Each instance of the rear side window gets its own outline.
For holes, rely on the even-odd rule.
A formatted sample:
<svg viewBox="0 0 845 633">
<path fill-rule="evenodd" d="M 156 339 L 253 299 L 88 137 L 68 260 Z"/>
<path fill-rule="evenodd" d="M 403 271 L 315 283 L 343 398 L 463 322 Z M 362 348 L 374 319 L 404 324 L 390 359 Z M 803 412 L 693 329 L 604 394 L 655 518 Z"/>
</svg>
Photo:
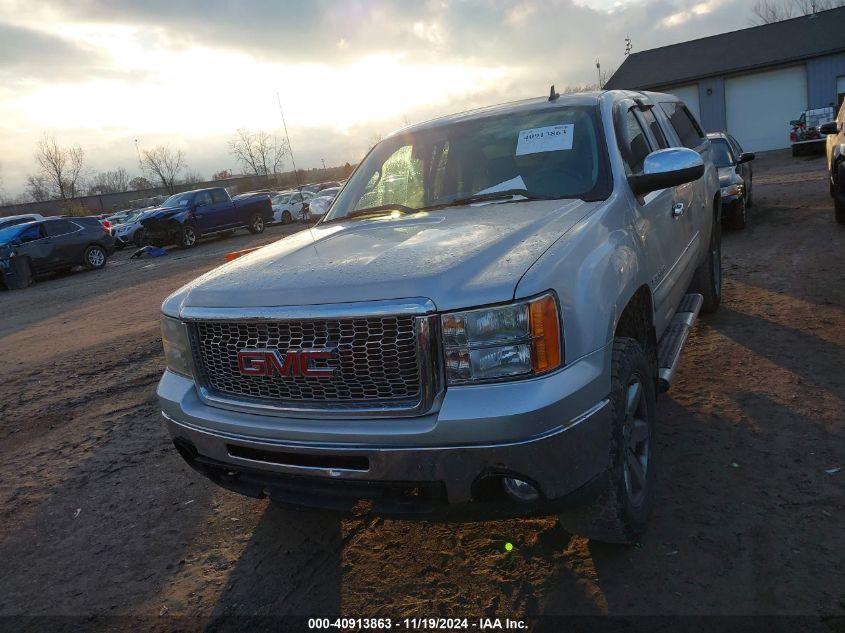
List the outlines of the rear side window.
<svg viewBox="0 0 845 633">
<path fill-rule="evenodd" d="M 48 236 L 57 236 L 64 235 L 78 231 L 81 227 L 73 222 L 66 220 L 53 220 L 45 223 L 46 230 Z"/>
<path fill-rule="evenodd" d="M 684 105 L 679 102 L 661 102 L 660 105 L 684 146 L 691 149 L 697 148 L 704 140 L 704 134 L 695 119 Z"/>
<path fill-rule="evenodd" d="M 211 197 L 212 203 L 222 203 L 227 202 L 227 197 L 225 191 L 221 190 L 213 190 L 211 193 Z"/>
</svg>

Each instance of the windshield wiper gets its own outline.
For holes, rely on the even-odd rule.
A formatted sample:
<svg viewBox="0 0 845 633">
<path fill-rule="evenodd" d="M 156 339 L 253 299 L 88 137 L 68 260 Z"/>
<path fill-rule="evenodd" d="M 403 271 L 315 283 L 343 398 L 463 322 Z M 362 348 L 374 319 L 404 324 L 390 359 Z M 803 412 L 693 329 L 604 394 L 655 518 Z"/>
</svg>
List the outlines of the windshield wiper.
<svg viewBox="0 0 845 633">
<path fill-rule="evenodd" d="M 421 210 L 413 208 L 397 203 L 387 204 L 350 211 L 346 214 L 326 221 L 325 223 L 380 213 L 387 211 L 397 211 L 403 214 L 409 214 L 416 213 Z"/>
<path fill-rule="evenodd" d="M 463 206 L 478 202 L 510 199 L 516 196 L 520 196 L 524 199 L 529 200 L 546 200 L 551 199 L 551 197 L 531 192 L 525 189 L 509 189 L 501 191 L 478 194 L 456 199 L 447 203 L 439 204 L 432 207 L 425 207 L 424 210 L 454 206 Z"/>
</svg>

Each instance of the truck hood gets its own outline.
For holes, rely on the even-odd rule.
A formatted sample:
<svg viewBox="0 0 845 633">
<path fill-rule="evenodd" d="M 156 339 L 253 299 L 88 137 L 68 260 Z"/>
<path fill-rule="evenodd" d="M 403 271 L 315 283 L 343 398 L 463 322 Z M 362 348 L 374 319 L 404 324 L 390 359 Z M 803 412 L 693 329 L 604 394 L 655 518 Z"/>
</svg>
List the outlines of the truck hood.
<svg viewBox="0 0 845 633">
<path fill-rule="evenodd" d="M 318 225 L 279 241 L 205 274 L 170 297 L 162 309 L 176 315 L 181 307 L 259 307 L 308 305 L 422 297 L 433 300 L 439 310 L 474 306 L 510 300 L 521 277 L 550 245 L 602 203 L 576 200 L 554 200 L 468 206 L 395 217 L 386 216 Z"/>
</svg>

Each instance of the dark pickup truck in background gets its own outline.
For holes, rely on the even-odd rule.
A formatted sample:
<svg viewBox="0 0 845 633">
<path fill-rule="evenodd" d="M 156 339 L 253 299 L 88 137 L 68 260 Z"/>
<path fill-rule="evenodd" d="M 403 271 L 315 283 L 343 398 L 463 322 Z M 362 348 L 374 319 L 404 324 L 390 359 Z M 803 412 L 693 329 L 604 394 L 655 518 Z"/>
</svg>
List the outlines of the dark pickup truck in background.
<svg viewBox="0 0 845 633">
<path fill-rule="evenodd" d="M 252 233 L 262 233 L 267 223 L 272 221 L 272 207 L 269 196 L 252 196 L 247 198 L 233 200 L 224 188 L 207 188 L 175 194 L 163 202 L 160 209 L 141 221 L 145 231 L 145 242 L 157 245 L 177 244 L 185 248 L 193 247 L 199 238 L 246 228 Z"/>
</svg>

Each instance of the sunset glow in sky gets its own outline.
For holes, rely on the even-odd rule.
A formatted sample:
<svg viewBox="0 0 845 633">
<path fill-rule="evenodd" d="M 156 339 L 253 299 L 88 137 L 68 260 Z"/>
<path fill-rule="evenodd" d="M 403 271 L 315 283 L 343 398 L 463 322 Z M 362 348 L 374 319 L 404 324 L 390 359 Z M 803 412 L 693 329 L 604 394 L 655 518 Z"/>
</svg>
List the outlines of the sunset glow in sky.
<svg viewBox="0 0 845 633">
<path fill-rule="evenodd" d="M 470 108 L 547 93 L 551 82 L 559 87 L 596 81 L 596 57 L 608 71 L 622 63 L 625 35 L 632 36 L 635 51 L 748 26 L 751 0 L 545 0 L 510 2 L 502 0 L 439 0 L 408 2 L 385 0 L 288 0 L 284 2 L 81 0 L 66 2 L 0 0 L 0 182 L 7 197 L 21 193 L 27 174 L 34 172 L 34 142 L 45 132 L 55 133 L 60 143 L 81 143 L 91 172 L 120 167 L 138 174 L 135 138 L 142 149 L 165 142 L 185 150 L 189 167 L 206 177 L 220 169 L 240 170 L 225 145 L 238 127 L 282 133 L 276 92 L 281 98 L 299 167 L 358 161 L 373 134 L 384 134 L 404 124 Z"/>
</svg>

